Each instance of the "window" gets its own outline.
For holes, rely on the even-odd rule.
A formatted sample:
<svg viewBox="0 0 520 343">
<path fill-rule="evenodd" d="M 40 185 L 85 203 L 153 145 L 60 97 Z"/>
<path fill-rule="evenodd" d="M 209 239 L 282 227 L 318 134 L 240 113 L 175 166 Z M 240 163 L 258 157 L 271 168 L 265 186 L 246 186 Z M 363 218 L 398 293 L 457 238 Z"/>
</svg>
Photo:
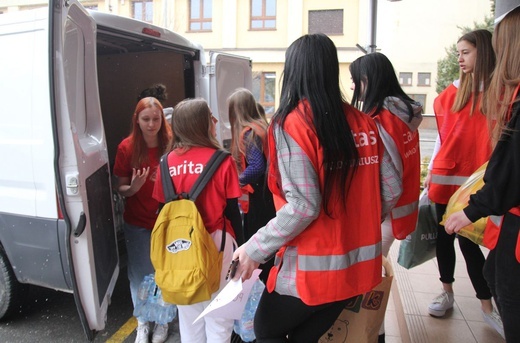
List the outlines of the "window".
<svg viewBox="0 0 520 343">
<path fill-rule="evenodd" d="M 431 73 L 423 73 L 419 72 L 418 75 L 418 86 L 430 86 L 431 84 Z"/>
<path fill-rule="evenodd" d="M 264 108 L 267 118 L 271 118 L 274 113 L 275 99 L 275 88 L 276 74 L 273 72 L 254 72 L 253 77 L 252 92 L 255 98 Z"/>
<path fill-rule="evenodd" d="M 276 28 L 276 0 L 251 0 L 251 21 L 250 25 L 251 29 L 258 30 L 267 30 Z"/>
<path fill-rule="evenodd" d="M 189 27 L 189 31 L 212 31 L 212 0 L 190 0 L 190 12 Z"/>
<path fill-rule="evenodd" d="M 133 12 L 133 18 L 139 20 L 151 23 L 153 22 L 153 0 L 144 0 L 142 1 L 134 1 L 132 2 Z"/>
<path fill-rule="evenodd" d="M 412 73 L 410 72 L 403 72 L 399 73 L 399 82 L 401 86 L 411 86 L 412 84 Z"/>
<path fill-rule="evenodd" d="M 408 94 L 409 97 L 418 102 L 421 103 L 424 109 L 426 102 L 426 94 Z"/>
<path fill-rule="evenodd" d="M 318 33 L 322 33 L 326 34 L 335 35 L 343 34 L 343 10 L 315 10 L 313 11 L 309 11 L 309 34 Z"/>
</svg>

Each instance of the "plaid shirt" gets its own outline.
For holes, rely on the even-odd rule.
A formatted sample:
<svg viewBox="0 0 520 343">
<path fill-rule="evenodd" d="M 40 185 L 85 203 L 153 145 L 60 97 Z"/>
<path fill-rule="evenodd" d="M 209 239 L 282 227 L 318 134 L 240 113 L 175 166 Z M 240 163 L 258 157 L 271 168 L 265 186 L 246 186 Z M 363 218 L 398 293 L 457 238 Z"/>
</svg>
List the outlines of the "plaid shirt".
<svg viewBox="0 0 520 343">
<path fill-rule="evenodd" d="M 274 131 L 279 171 L 281 178 L 282 187 L 287 204 L 278 210 L 275 217 L 264 227 L 259 230 L 246 244 L 246 252 L 254 261 L 263 262 L 270 258 L 284 245 L 305 230 L 309 224 L 317 218 L 321 209 L 321 195 L 319 187 L 319 178 L 310 160 L 302 149 L 286 132 L 275 126 Z M 385 151 L 380 165 L 381 177 L 381 184 L 382 218 L 386 217 L 387 213 L 395 206 L 402 191 L 402 184 L 401 179 L 387 152 Z M 295 283 L 297 260 L 297 252 L 295 247 L 288 247 L 285 252 L 283 265 L 279 273 L 275 290 L 280 294 L 298 296 Z"/>
</svg>

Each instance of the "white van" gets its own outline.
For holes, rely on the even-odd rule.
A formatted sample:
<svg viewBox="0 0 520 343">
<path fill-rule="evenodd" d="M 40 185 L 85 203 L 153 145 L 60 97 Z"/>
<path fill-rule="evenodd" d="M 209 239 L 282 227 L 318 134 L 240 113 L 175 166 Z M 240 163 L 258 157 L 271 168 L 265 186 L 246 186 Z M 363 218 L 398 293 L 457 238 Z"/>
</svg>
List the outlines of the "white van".
<svg viewBox="0 0 520 343">
<path fill-rule="evenodd" d="M 167 105 L 173 106 L 184 98 L 202 97 L 208 100 L 214 115 L 218 116 L 218 139 L 226 145 L 231 137 L 225 98 L 237 87 L 251 88 L 251 59 L 210 52 L 208 64 L 202 47 L 173 32 L 143 22 L 99 12 L 86 10 L 75 0 L 56 0 L 47 8 L 0 14 L 0 104 L 0 155 L 5 163 L 0 170 L 0 319 L 15 311 L 25 283 L 73 293 L 81 320 L 89 340 L 105 326 L 107 309 L 119 272 L 119 249 L 125 249 L 120 243 L 123 201 L 113 190 L 111 171 L 118 143 L 130 132 L 130 122 L 140 91 L 159 81 L 167 86 L 169 97 Z"/>
</svg>

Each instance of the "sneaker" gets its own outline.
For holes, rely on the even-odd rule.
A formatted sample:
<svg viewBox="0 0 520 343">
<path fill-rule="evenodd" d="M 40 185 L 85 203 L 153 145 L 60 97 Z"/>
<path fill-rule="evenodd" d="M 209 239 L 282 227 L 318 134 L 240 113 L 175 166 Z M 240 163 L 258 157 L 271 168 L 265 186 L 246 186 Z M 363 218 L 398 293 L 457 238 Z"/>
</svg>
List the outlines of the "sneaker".
<svg viewBox="0 0 520 343">
<path fill-rule="evenodd" d="M 432 303 L 430 303 L 428 309 L 428 313 L 432 316 L 436 317 L 440 317 L 444 316 L 447 310 L 453 308 L 454 300 L 454 294 L 449 292 L 443 291 L 440 295 L 433 299 Z"/>
<path fill-rule="evenodd" d="M 153 333 L 152 339 L 152 343 L 161 343 L 165 342 L 168 336 L 168 324 L 156 324 Z"/>
<path fill-rule="evenodd" d="M 137 334 L 136 336 L 135 343 L 148 343 L 149 341 L 149 326 L 148 322 L 144 323 L 139 322 L 137 328 Z"/>
<path fill-rule="evenodd" d="M 498 312 L 497 312 L 494 308 L 492 312 L 488 314 L 482 311 L 482 314 L 485 322 L 498 332 L 505 340 L 505 337 L 503 325 L 501 318 L 501 317 Z"/>
</svg>

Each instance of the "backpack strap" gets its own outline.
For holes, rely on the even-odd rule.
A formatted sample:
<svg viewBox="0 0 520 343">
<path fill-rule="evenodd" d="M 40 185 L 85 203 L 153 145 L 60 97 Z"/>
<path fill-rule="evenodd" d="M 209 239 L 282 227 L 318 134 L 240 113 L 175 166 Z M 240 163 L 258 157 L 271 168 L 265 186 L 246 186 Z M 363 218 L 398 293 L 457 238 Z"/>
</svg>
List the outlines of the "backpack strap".
<svg viewBox="0 0 520 343">
<path fill-rule="evenodd" d="M 229 154 L 229 153 L 223 150 L 218 149 L 215 152 L 207 163 L 203 171 L 196 181 L 189 193 L 188 198 L 194 202 L 211 178 L 222 162 Z M 220 253 L 224 251 L 226 240 L 226 222 L 224 218 L 224 226 L 222 232 L 222 238 L 221 242 Z"/>
<path fill-rule="evenodd" d="M 211 157 L 203 171 L 197 179 L 190 191 L 187 198 L 195 202 L 195 201 L 198 196 L 202 191 L 222 162 L 229 154 L 228 152 L 218 149 Z"/>
<path fill-rule="evenodd" d="M 179 197 L 176 193 L 174 185 L 169 173 L 168 162 L 168 157 L 169 153 L 166 153 L 161 157 L 160 162 L 161 179 L 165 202 L 166 203 L 170 202 L 177 199 Z"/>
</svg>

